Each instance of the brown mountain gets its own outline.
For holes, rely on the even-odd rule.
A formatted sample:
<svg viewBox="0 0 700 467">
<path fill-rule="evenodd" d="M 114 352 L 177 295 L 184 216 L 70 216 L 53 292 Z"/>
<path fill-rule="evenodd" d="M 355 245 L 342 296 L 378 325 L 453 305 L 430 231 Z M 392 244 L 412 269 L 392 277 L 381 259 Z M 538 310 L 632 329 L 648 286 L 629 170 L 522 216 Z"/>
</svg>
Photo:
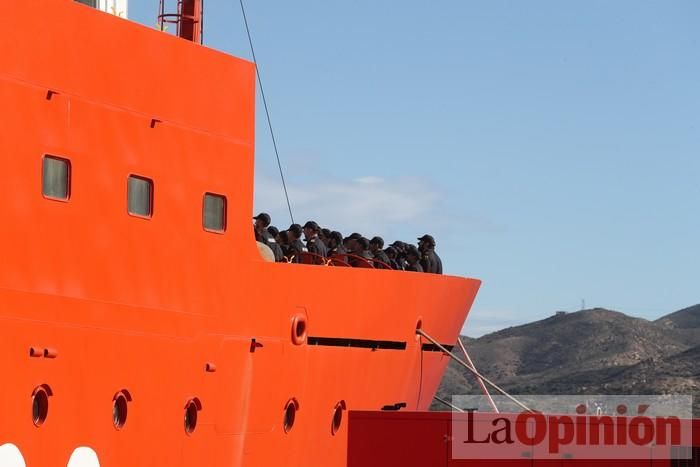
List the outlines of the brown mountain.
<svg viewBox="0 0 700 467">
<path fill-rule="evenodd" d="M 681 333 L 690 345 L 700 343 L 700 305 L 696 305 L 678 311 L 665 316 L 655 321 L 655 323 L 667 329 L 674 329 Z"/>
<path fill-rule="evenodd" d="M 559 313 L 547 319 L 503 330 L 475 339 L 462 339 L 478 370 L 512 394 L 695 394 L 697 408 L 700 404 L 700 304 L 665 316 L 653 322 L 643 319 L 631 317 L 619 312 L 599 308 L 572 313 Z M 442 398 L 454 394 L 478 394 L 479 390 L 471 374 L 451 361 L 438 393 Z"/>
</svg>

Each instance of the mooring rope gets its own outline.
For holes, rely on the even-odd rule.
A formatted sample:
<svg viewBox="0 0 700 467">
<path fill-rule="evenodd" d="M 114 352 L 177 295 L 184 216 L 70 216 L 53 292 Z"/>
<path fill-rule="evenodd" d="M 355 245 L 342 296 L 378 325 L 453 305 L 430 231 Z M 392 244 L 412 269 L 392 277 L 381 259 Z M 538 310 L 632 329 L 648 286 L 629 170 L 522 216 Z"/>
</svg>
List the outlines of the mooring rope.
<svg viewBox="0 0 700 467">
<path fill-rule="evenodd" d="M 462 360 L 425 332 L 421 328 L 417 329 L 415 333 L 424 337 L 433 344 L 445 354 L 449 356 L 459 364 L 468 370 L 476 377 L 481 379 L 497 391 L 523 409 L 528 412 L 535 412 L 512 396 L 499 386 L 481 374 L 474 368 Z"/>
</svg>

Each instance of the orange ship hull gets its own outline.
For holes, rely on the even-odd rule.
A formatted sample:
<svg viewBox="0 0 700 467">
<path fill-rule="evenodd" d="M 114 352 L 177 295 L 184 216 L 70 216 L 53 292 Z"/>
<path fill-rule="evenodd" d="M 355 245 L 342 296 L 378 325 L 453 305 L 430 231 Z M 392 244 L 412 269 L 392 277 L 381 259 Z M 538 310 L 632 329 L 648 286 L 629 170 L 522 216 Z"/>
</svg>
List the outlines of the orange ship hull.
<svg viewBox="0 0 700 467">
<path fill-rule="evenodd" d="M 76 447 L 94 449 L 101 466 L 182 465 L 241 466 L 345 466 L 347 453 L 346 410 L 371 410 L 402 403 L 410 410 L 425 410 L 430 404 L 448 359 L 414 334 L 418 323 L 441 343 L 454 344 L 479 287 L 479 280 L 392 271 L 266 263 L 260 259 L 249 223 L 253 206 L 254 130 L 254 69 L 251 64 L 65 0 L 5 0 L 3 7 L 9 31 L 0 36 L 0 94 L 5 109 L 0 116 L 0 156 L 4 178 L 4 195 L 0 201 L 2 264 L 0 271 L 0 414 L 0 445 L 11 443 L 19 449 L 27 466 L 65 466 Z M 70 198 L 64 202 L 42 196 L 42 161 L 46 154 L 70 160 Z M 153 180 L 153 216 L 147 219 L 127 214 L 126 183 L 129 174 Z M 209 192 L 227 196 L 227 230 L 221 234 L 202 229 L 202 196 Z M 31 394 L 43 387 L 48 394 L 46 420 L 36 427 Z M 113 418 L 114 397 L 128 393 L 128 413 L 122 426 L 116 427 Z M 188 434 L 183 425 L 187 401 L 197 401 L 197 427 Z M 285 409 L 291 400 L 298 410 L 292 427 L 285 431 Z"/>
</svg>

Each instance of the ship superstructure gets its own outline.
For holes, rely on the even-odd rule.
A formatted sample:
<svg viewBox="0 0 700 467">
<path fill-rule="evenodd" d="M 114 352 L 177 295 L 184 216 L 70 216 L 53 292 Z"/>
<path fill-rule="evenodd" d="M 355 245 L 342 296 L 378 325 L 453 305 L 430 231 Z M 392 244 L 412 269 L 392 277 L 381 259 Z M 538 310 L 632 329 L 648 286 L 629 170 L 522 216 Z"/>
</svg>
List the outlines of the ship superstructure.
<svg viewBox="0 0 700 467">
<path fill-rule="evenodd" d="M 454 343 L 481 283 L 477 280 L 395 271 L 268 263 L 260 258 L 250 225 L 253 202 L 255 80 L 253 64 L 124 19 L 127 2 L 99 0 L 95 5 L 111 15 L 72 0 L 5 0 L 3 11 L 10 20 L 0 40 L 0 96 L 5 110 L 0 116 L 0 159 L 5 179 L 0 203 L 2 259 L 0 270 L 0 372 L 5 377 L 0 388 L 0 452 L 12 453 L 29 466 L 65 466 L 75 459 L 102 466 L 345 466 L 347 443 L 347 410 L 428 409 L 448 359 L 415 333 L 421 327 L 446 346 Z M 181 34 L 196 38 L 198 27 L 194 23 Z"/>
</svg>

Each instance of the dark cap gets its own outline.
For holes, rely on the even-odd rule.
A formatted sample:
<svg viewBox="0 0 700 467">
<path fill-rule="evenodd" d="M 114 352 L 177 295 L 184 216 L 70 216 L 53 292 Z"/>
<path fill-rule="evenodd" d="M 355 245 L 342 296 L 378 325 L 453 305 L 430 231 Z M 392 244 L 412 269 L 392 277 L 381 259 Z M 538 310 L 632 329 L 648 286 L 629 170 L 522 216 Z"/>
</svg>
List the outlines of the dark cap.
<svg viewBox="0 0 700 467">
<path fill-rule="evenodd" d="M 398 254 L 403 254 L 405 251 L 406 245 L 404 242 L 396 240 L 389 246 L 395 248 Z"/>
<path fill-rule="evenodd" d="M 320 229 L 319 225 L 314 221 L 308 221 L 303 227 L 304 229 L 309 228 L 315 231 L 319 231 Z"/>
<path fill-rule="evenodd" d="M 298 224 L 293 224 L 289 226 L 288 232 L 292 233 L 295 237 L 300 237 L 302 233 L 302 229 L 300 225 Z"/>
<path fill-rule="evenodd" d="M 371 239 L 370 244 L 373 244 L 378 245 L 378 246 L 380 249 L 384 247 L 384 241 L 381 237 L 377 236 L 376 236 Z"/>
<path fill-rule="evenodd" d="M 421 237 L 418 238 L 419 241 L 425 241 L 431 245 L 431 246 L 435 246 L 436 244 L 434 237 L 433 237 L 430 235 L 426 234 Z"/>
<path fill-rule="evenodd" d="M 256 220 L 260 220 L 264 223 L 265 227 L 269 226 L 271 222 L 271 218 L 269 214 L 265 213 L 261 213 L 256 216 L 252 218 Z"/>
<path fill-rule="evenodd" d="M 362 237 L 356 240 L 358 244 L 362 247 L 363 250 L 367 250 L 369 247 L 369 243 L 370 243 L 368 239 L 364 237 Z"/>
<path fill-rule="evenodd" d="M 418 258 L 420 258 L 421 255 L 416 246 L 412 245 L 409 245 L 406 249 L 406 255 L 409 256 L 414 256 Z"/>
<path fill-rule="evenodd" d="M 273 238 L 277 236 L 279 234 L 279 230 L 274 226 L 269 226 L 267 229 L 267 231 Z"/>
<path fill-rule="evenodd" d="M 334 231 L 330 233 L 329 238 L 334 240 L 339 244 L 343 243 L 343 238 L 341 233 L 337 231 Z"/>
</svg>

